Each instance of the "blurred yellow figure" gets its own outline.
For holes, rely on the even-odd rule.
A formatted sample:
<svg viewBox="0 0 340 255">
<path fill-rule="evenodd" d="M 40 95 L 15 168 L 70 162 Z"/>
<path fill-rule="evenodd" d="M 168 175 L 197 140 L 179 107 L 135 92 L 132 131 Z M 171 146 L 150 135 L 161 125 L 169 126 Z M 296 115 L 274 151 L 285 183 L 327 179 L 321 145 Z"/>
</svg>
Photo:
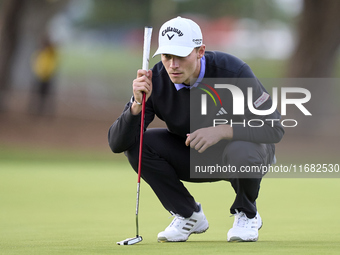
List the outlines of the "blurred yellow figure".
<svg viewBox="0 0 340 255">
<path fill-rule="evenodd" d="M 35 114 L 52 113 L 52 108 L 51 110 L 52 105 L 51 98 L 48 98 L 51 93 L 53 80 L 57 69 L 58 56 L 56 46 L 50 41 L 48 37 L 44 37 L 42 41 L 41 47 L 33 54 L 32 65 L 33 72 L 35 77 L 34 92 L 35 96 L 37 96 L 36 100 L 33 99 L 31 103 L 31 109 Z"/>
<path fill-rule="evenodd" d="M 46 41 L 44 46 L 43 47 L 40 51 L 36 53 L 36 57 L 35 57 L 33 69 L 36 76 L 42 81 L 49 81 L 54 74 L 57 66 L 57 52 L 54 46 L 48 41 Z"/>
</svg>

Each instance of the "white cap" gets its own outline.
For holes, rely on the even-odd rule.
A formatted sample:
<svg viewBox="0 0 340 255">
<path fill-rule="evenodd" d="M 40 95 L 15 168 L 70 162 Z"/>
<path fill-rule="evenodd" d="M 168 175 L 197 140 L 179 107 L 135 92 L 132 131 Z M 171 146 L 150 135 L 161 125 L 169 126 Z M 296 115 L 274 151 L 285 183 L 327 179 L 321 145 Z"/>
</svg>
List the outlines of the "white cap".
<svg viewBox="0 0 340 255">
<path fill-rule="evenodd" d="M 186 57 L 191 53 L 193 49 L 202 45 L 203 39 L 200 27 L 196 23 L 189 19 L 183 18 L 179 17 L 170 20 L 163 24 L 159 32 L 159 46 L 156 52 L 153 57 L 160 54 L 169 54 L 182 57 Z"/>
</svg>

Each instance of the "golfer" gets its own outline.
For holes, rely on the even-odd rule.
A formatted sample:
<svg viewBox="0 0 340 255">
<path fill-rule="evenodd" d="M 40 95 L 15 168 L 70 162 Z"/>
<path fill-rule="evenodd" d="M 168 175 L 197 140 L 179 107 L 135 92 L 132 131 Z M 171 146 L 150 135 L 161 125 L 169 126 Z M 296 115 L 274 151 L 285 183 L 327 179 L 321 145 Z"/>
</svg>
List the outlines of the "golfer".
<svg viewBox="0 0 340 255">
<path fill-rule="evenodd" d="M 159 44 L 155 55 L 161 55 L 161 61 L 148 71 L 138 70 L 137 76 L 132 85 L 133 95 L 120 116 L 109 129 L 108 138 L 111 150 L 115 153 L 125 153 L 133 169 L 137 172 L 138 168 L 140 126 L 143 94 L 146 93 L 145 126 L 141 176 L 150 186 L 166 210 L 174 216 L 172 223 L 158 234 L 158 242 L 175 242 L 186 241 L 191 234 L 204 232 L 210 227 L 201 206 L 184 186 L 183 181 L 192 182 L 209 182 L 216 181 L 209 178 L 191 178 L 189 170 L 193 168 L 190 158 L 204 159 L 203 161 L 210 162 L 210 156 L 218 157 L 222 165 L 228 165 L 239 171 L 243 167 L 273 164 L 275 150 L 274 143 L 281 141 L 284 131 L 279 121 L 265 121 L 265 119 L 280 120 L 280 115 L 276 109 L 266 116 L 256 116 L 257 120 L 264 120 L 256 127 L 240 120 L 254 119 L 254 114 L 248 109 L 247 100 L 244 100 L 244 115 L 237 115 L 238 125 L 230 125 L 230 121 L 223 125 L 206 124 L 203 120 L 201 127 L 194 130 L 190 122 L 191 114 L 190 106 L 193 101 L 190 95 L 199 94 L 198 103 L 200 103 L 203 90 L 198 89 L 203 78 L 250 79 L 256 82 L 251 82 L 253 107 L 259 110 L 267 110 L 272 108 L 272 100 L 262 85 L 257 79 L 247 64 L 234 56 L 222 52 L 206 51 L 200 27 L 190 19 L 178 17 L 164 23 L 159 32 Z M 262 175 L 255 178 L 238 178 L 238 176 L 229 176 L 221 179 L 230 181 L 236 195 L 229 212 L 235 216 L 234 223 L 227 235 L 227 241 L 257 241 L 262 222 L 256 206 Z M 227 113 L 225 119 L 233 118 L 233 105 L 232 100 L 223 103 L 223 111 Z M 147 128 L 156 116 L 165 122 L 167 128 Z M 225 207 L 223 196 L 219 196 L 220 208 L 215 208 L 221 210 Z M 247 90 L 244 85 L 233 84 L 245 93 Z M 209 110 L 216 110 L 208 105 Z"/>
</svg>

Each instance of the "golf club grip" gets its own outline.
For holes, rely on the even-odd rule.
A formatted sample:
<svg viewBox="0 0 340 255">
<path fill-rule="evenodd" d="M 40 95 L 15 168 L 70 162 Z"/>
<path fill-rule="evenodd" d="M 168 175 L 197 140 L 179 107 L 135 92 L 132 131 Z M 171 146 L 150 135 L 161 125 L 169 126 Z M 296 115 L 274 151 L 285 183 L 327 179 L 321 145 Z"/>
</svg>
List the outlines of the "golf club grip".
<svg viewBox="0 0 340 255">
<path fill-rule="evenodd" d="M 144 70 L 148 70 L 149 68 L 149 64 L 150 48 L 151 44 L 152 30 L 154 28 L 150 27 L 145 27 L 144 32 L 144 38 L 143 55 L 143 60 L 142 69 Z"/>
</svg>

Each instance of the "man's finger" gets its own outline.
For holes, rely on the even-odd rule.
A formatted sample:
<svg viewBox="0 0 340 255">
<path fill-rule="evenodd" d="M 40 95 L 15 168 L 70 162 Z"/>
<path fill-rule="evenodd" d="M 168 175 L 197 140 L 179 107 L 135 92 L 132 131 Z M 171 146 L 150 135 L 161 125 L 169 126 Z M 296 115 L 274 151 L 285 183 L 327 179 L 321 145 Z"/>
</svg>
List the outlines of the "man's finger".
<svg viewBox="0 0 340 255">
<path fill-rule="evenodd" d="M 187 134 L 187 139 L 186 137 L 185 145 L 188 146 L 190 145 L 190 134 Z"/>
</svg>

